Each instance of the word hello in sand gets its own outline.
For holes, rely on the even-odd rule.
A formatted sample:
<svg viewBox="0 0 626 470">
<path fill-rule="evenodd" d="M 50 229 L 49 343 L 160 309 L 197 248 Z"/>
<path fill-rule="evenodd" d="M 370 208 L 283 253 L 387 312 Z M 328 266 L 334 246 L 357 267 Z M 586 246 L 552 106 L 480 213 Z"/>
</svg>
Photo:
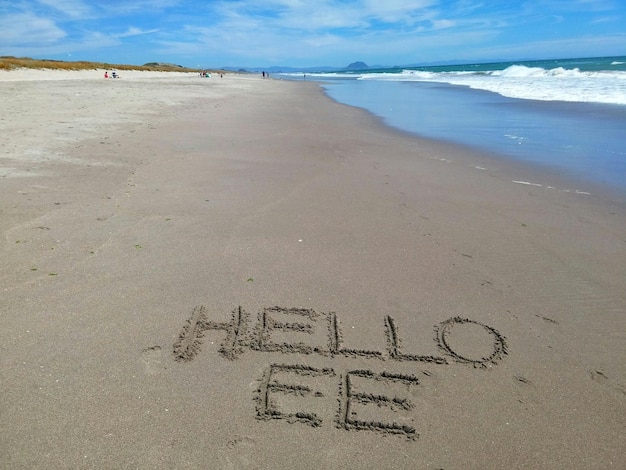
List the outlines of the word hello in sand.
<svg viewBox="0 0 626 470">
<path fill-rule="evenodd" d="M 454 317 L 435 325 L 435 342 L 441 355 L 407 353 L 401 349 L 402 338 L 395 320 L 389 316 L 384 316 L 384 334 L 386 346 L 383 351 L 345 347 L 339 319 L 335 312 L 319 313 L 311 309 L 272 307 L 258 312 L 256 326 L 250 327 L 250 315 L 240 307 L 234 310 L 228 323 L 208 320 L 205 306 L 194 307 L 172 350 L 177 361 L 192 361 L 200 351 L 204 334 L 211 329 L 225 332 L 225 337 L 219 348 L 220 355 L 230 360 L 236 359 L 246 350 L 270 353 L 319 355 L 333 359 L 341 357 L 447 365 L 451 362 L 468 364 L 481 368 L 496 364 L 507 352 L 506 339 L 494 328 L 470 319 Z M 420 379 L 414 375 L 383 371 L 378 373 L 368 370 L 350 370 L 338 374 L 334 368 L 318 368 L 300 364 L 272 364 L 264 370 L 256 396 L 258 420 L 283 419 L 291 423 L 298 422 L 316 427 L 322 425 L 324 412 L 320 399 L 338 394 L 339 407 L 334 416 L 335 426 L 348 430 L 370 430 L 415 437 L 416 429 L 405 420 L 401 422 L 395 413 L 409 412 L 415 405 L 410 399 L 412 388 L 420 384 Z M 465 330 L 474 340 L 483 344 L 468 349 L 460 339 Z M 301 403 L 306 403 L 307 410 L 300 409 Z"/>
</svg>

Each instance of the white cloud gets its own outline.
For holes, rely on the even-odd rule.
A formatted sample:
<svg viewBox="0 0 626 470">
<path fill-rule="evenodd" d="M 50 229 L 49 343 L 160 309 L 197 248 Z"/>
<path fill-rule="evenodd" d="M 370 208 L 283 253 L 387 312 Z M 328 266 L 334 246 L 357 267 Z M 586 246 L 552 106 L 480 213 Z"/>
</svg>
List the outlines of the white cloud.
<svg viewBox="0 0 626 470">
<path fill-rule="evenodd" d="M 263 2 L 244 2 L 238 1 L 219 4 L 215 13 L 223 18 L 220 25 L 226 28 L 253 28 L 261 30 L 293 29 L 303 31 L 313 31 L 321 29 L 350 28 L 367 25 L 362 18 L 362 11 L 353 4 L 345 4 L 335 5 L 331 2 L 322 0 L 318 2 L 304 2 L 285 0 L 286 1 Z"/>
<path fill-rule="evenodd" d="M 442 20 L 432 20 L 432 23 L 433 29 L 439 30 L 442 29 L 446 29 L 451 28 L 457 25 L 457 22 L 450 20 L 444 19 L 440 19 Z"/>
<path fill-rule="evenodd" d="M 85 58 L 90 61 L 94 51 L 121 45 L 120 41 L 110 36 L 98 33 L 92 33 L 79 40 L 57 41 L 48 43 L 42 42 L 35 44 L 20 44 L 14 43 L 10 46 L 2 49 L 4 54 L 22 57 L 24 56 L 33 57 L 50 58 L 56 56 L 71 54 L 76 54 L 80 52 L 86 52 L 89 56 Z"/>
<path fill-rule="evenodd" d="M 72 18 L 78 18 L 90 16 L 91 12 L 89 6 L 80 0 L 37 0 L 39 3 L 59 11 L 63 13 L 63 14 Z"/>
<path fill-rule="evenodd" d="M 415 0 L 411 1 L 401 0 L 364 0 L 362 7 L 362 14 L 369 18 L 388 23 L 412 23 L 416 20 L 420 20 L 425 17 L 429 17 L 433 14 L 429 12 L 429 8 L 435 6 L 438 2 L 435 0 Z"/>
<path fill-rule="evenodd" d="M 343 43 L 344 41 L 341 37 L 331 34 L 328 33 L 324 34 L 312 36 L 304 40 L 303 43 L 311 47 L 317 48 L 333 46 Z"/>
<path fill-rule="evenodd" d="M 575 2 L 579 8 L 582 7 L 594 11 L 607 11 L 616 8 L 615 2 L 611 0 L 576 0 Z"/>
<path fill-rule="evenodd" d="M 9 48 L 52 53 L 63 42 L 64 53 L 80 51 L 104 57 L 124 55 L 151 60 L 157 56 L 169 61 L 182 56 L 195 65 L 198 61 L 215 60 L 222 65 L 264 64 L 337 65 L 357 59 L 373 64 L 404 64 L 424 61 L 521 56 L 531 57 L 544 50 L 533 50 L 523 42 L 538 37 L 522 34 L 539 24 L 542 28 L 550 21 L 557 29 L 560 25 L 554 22 L 555 14 L 564 16 L 563 28 L 575 21 L 582 22 L 579 12 L 587 12 L 586 24 L 603 22 L 614 29 L 623 16 L 600 10 L 614 8 L 619 0 L 525 0 L 516 4 L 492 0 L 272 0 L 0 0 L 0 45 L 5 52 Z M 617 18 L 613 26 L 607 21 L 612 17 Z M 558 50 L 547 42 L 548 50 Z M 511 40 L 513 44 L 504 44 L 505 39 Z"/>
<path fill-rule="evenodd" d="M 326 31 L 336 29 L 366 29 L 374 23 L 393 23 L 412 24 L 417 21 L 428 20 L 436 15 L 428 9 L 437 2 L 433 0 L 387 0 L 383 1 L 363 0 L 348 2 L 329 0 L 320 0 L 316 2 L 309 2 L 293 0 L 260 1 L 233 1 L 218 4 L 213 11 L 224 19 L 220 22 L 223 27 L 238 27 L 244 22 L 248 23 L 252 18 L 255 26 L 271 29 L 283 28 L 304 31 Z"/>
<path fill-rule="evenodd" d="M 568 12 L 573 12 L 577 13 L 599 11 L 608 11 L 620 8 L 619 3 L 613 0 L 533 0 L 525 2 L 524 7 L 537 12 L 559 12 L 563 13 Z"/>
<path fill-rule="evenodd" d="M 599 17 L 594 19 L 590 21 L 591 24 L 595 24 L 610 23 L 617 21 L 621 21 L 620 18 L 605 16 L 607 17 Z"/>
<path fill-rule="evenodd" d="M 539 51 L 542 58 L 557 57 L 581 57 L 598 55 L 598 51 L 603 51 L 607 56 L 622 54 L 626 43 L 626 33 L 600 36 L 580 36 L 573 38 L 550 40 L 529 41 L 515 44 L 482 47 L 474 52 L 474 57 L 498 57 L 514 59 L 519 58 L 536 57 Z"/>
<path fill-rule="evenodd" d="M 184 4 L 185 0 L 125 0 L 127 1 L 115 2 L 97 2 L 102 4 L 100 7 L 102 14 L 106 16 L 127 15 L 144 11 L 154 12 L 163 10 L 167 8 L 173 7 Z M 56 1 L 54 0 L 45 0 L 48 1 Z"/>
<path fill-rule="evenodd" d="M 155 33 L 159 31 L 159 29 L 142 30 L 142 29 L 134 27 L 129 27 L 126 32 L 115 35 L 116 37 L 120 38 L 127 37 L 136 36 Z"/>
<path fill-rule="evenodd" d="M 228 54 L 239 62 L 270 63 L 299 62 L 303 64 L 336 64 L 336 57 L 360 57 L 376 63 L 403 63 L 419 61 L 428 54 L 424 60 L 435 60 L 441 57 L 442 47 L 474 45 L 498 33 L 485 26 L 486 20 L 466 21 L 462 29 L 456 28 L 460 22 L 442 17 L 438 11 L 431 8 L 436 2 L 431 0 L 375 2 L 370 0 L 340 3 L 321 0 L 315 4 L 293 0 L 279 0 L 272 2 L 243 2 L 237 1 L 218 4 L 212 15 L 214 22 L 210 27 L 187 25 L 182 32 L 167 34 L 163 31 L 160 53 L 176 55 L 202 54 L 209 57 L 228 57 L 224 50 L 227 44 Z M 388 27 L 391 20 L 400 22 L 398 27 Z M 486 28 L 469 33 L 468 29 Z M 381 22 L 387 26 L 379 29 Z"/>
<path fill-rule="evenodd" d="M 67 34 L 52 21 L 46 18 L 42 18 L 30 13 L 20 13 L 0 17 L 0 46 L 4 47 L 9 46 L 23 46 L 31 44 L 50 44 L 65 38 Z"/>
</svg>

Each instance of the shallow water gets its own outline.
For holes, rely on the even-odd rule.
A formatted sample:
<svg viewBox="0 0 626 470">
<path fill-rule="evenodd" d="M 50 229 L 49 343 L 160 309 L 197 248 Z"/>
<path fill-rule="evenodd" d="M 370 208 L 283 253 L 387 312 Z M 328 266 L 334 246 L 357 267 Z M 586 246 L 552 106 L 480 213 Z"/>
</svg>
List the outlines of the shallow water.
<svg viewBox="0 0 626 470">
<path fill-rule="evenodd" d="M 441 83 L 356 80 L 330 80 L 322 85 L 329 96 L 339 102 L 363 108 L 382 118 L 389 125 L 425 137 L 447 140 L 532 163 L 549 167 L 565 174 L 607 185 L 620 190 L 626 190 L 626 106 L 573 102 L 524 100 L 505 97 L 495 93 Z"/>
</svg>

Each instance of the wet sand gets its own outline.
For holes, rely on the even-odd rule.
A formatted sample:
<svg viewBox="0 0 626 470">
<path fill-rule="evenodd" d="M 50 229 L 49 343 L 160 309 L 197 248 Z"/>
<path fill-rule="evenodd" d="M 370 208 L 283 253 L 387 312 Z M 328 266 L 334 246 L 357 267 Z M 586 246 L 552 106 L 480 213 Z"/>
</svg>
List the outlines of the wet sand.
<svg viewBox="0 0 626 470">
<path fill-rule="evenodd" d="M 5 468 L 446 468 L 620 468 L 624 461 L 626 370 L 626 203 L 616 194 L 576 192 L 577 186 L 523 166 L 390 130 L 364 111 L 333 103 L 315 84 L 230 75 L 221 78 L 129 76 L 106 81 L 95 71 L 93 78 L 59 73 L 59 80 L 8 80 L 0 74 L 0 217 L 1 243 L 0 344 L 2 349 L 0 461 Z"/>
</svg>

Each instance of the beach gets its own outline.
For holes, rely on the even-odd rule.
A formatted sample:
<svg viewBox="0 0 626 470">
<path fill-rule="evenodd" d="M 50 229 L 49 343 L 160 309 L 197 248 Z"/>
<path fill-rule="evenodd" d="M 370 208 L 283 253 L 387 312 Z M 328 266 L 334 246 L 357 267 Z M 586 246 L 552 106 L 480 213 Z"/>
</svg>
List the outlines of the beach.
<svg viewBox="0 0 626 470">
<path fill-rule="evenodd" d="M 589 183 L 612 187 L 621 192 L 626 191 L 626 152 L 623 145 L 626 122 L 626 57 L 596 57 L 434 66 L 373 69 L 310 74 L 308 79 L 319 80 L 327 94 L 337 102 L 365 109 L 383 120 L 387 125 L 424 138 L 454 142 L 483 153 L 496 153 L 499 159 L 505 158 L 525 162 L 584 186 Z M 280 77 L 297 80 L 306 79 L 301 74 L 285 73 Z"/>
<path fill-rule="evenodd" d="M 313 469 L 622 468 L 624 461 L 626 374 L 626 198 L 620 193 L 578 187 L 576 183 L 533 167 L 441 141 L 422 139 L 387 127 L 367 112 L 331 101 L 317 84 L 233 74 L 204 79 L 192 74 L 123 73 L 121 79 L 102 79 L 102 72 L 11 72 L 0 72 L 0 216 L 1 244 L 0 345 L 2 349 L 0 459 L 3 468 L 284 468 Z"/>
</svg>

